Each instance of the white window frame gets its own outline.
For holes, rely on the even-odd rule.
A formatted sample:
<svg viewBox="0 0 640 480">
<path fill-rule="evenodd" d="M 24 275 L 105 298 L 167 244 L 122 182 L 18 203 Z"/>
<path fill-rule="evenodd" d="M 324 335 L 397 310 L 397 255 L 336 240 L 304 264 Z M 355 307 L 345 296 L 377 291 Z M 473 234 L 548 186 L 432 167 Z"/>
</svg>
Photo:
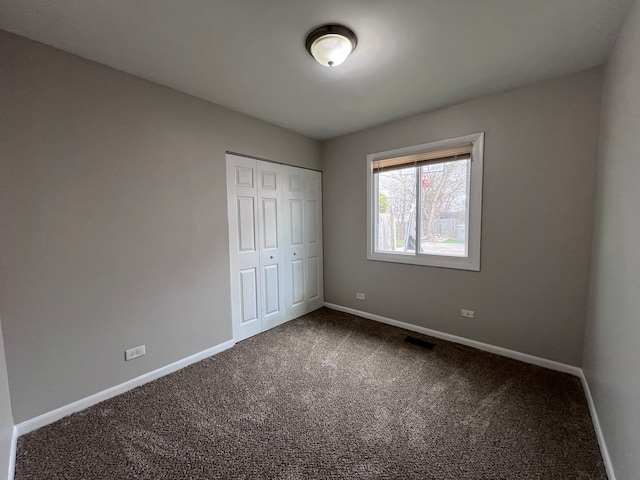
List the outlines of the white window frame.
<svg viewBox="0 0 640 480">
<path fill-rule="evenodd" d="M 483 164 L 484 140 L 484 132 L 460 137 L 371 154 L 367 155 L 367 259 L 371 260 L 474 271 L 480 271 Z M 449 256 L 420 253 L 417 247 L 415 253 L 407 252 L 399 252 L 393 253 L 375 251 L 378 224 L 377 219 L 378 213 L 376 207 L 379 194 L 372 165 L 376 161 L 437 150 L 471 143 L 472 147 L 467 215 L 468 213 L 467 226 L 468 232 L 467 257 Z M 418 234 L 415 238 L 420 238 L 420 222 L 417 223 Z"/>
</svg>

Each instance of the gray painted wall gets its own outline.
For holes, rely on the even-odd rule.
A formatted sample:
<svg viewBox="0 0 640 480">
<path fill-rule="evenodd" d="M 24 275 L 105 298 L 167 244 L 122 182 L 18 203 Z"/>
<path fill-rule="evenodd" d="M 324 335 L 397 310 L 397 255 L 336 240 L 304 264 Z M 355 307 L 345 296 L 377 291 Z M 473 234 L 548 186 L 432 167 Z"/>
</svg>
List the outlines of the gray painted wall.
<svg viewBox="0 0 640 480">
<path fill-rule="evenodd" d="M 640 58 L 640 3 L 636 2 L 632 8 L 605 70 L 600 149 L 593 243 L 592 268 L 583 368 L 588 381 L 606 442 L 618 480 L 640 479 L 640 250 L 638 246 L 640 239 L 640 186 Z"/>
<path fill-rule="evenodd" d="M 319 170 L 321 149 L 316 141 L 195 98 L 4 32 L 0 32 L 0 247 L 0 298 L 11 399 L 16 424 L 231 339 L 228 233 L 226 207 L 225 149 Z M 124 349 L 146 343 L 147 356 L 124 363 Z"/>
<path fill-rule="evenodd" d="M 0 221 L 0 303 L 8 372 L 17 423 L 231 339 L 224 167 L 224 151 L 231 150 L 316 169 L 324 166 L 325 276 L 327 301 L 559 361 L 580 366 L 587 288 L 601 81 L 599 69 L 534 85 L 325 142 L 322 165 L 317 142 L 277 127 L 56 50 L 0 31 Z M 638 53 L 632 47 L 640 42 L 640 8 L 636 3 L 607 69 L 589 315 L 583 362 L 619 478 L 631 478 L 640 470 L 639 355 L 635 346 L 640 336 L 636 310 L 640 272 L 632 241 L 640 237 L 635 217 L 640 203 L 637 186 L 639 142 L 633 128 L 640 123 L 640 106 L 634 86 L 639 83 Z M 481 131 L 486 131 L 482 269 L 480 273 L 366 261 L 365 154 Z M 4 368 L 4 355 L 0 355 L 0 471 L 5 473 L 12 421 Z M 148 356 L 125 364 L 123 349 L 146 343 Z M 460 307 L 476 309 L 476 320 L 459 318 Z M 366 302 L 355 301 L 355 291 L 368 293 Z M 607 232 L 614 227 L 618 233 L 613 242 Z"/>
<path fill-rule="evenodd" d="M 0 325 L 0 479 L 9 479 L 8 473 L 12 443 L 13 425 L 14 427 L 11 407 L 8 382 L 2 329 Z"/>
<path fill-rule="evenodd" d="M 601 70 L 595 69 L 481 99 L 443 110 L 402 120 L 329 141 L 323 147 L 325 271 L 325 301 L 573 365 L 581 365 L 586 309 L 601 91 Z M 476 272 L 366 261 L 366 154 L 474 133 L 486 131 L 485 144 L 481 272 Z M 460 308 L 475 309 L 476 318 L 471 320 L 460 317 Z M 356 291 L 366 293 L 366 301 L 355 300 Z"/>
</svg>

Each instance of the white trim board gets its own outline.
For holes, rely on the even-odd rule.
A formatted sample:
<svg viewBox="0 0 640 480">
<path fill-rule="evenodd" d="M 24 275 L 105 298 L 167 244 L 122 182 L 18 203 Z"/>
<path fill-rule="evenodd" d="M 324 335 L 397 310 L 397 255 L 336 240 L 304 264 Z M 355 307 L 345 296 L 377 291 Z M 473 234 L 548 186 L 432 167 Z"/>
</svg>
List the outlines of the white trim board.
<svg viewBox="0 0 640 480">
<path fill-rule="evenodd" d="M 608 451 L 595 406 L 594 401 L 584 372 L 581 368 L 579 375 L 587 401 L 592 421 L 595 431 L 606 472 L 609 480 L 616 480 L 612 462 Z"/>
<path fill-rule="evenodd" d="M 170 364 L 137 377 L 120 384 L 51 411 L 22 422 L 18 424 L 14 427 L 18 437 L 54 422 L 73 413 L 83 410 L 91 406 L 145 384 L 228 349 L 236 345 L 233 339 Z"/>
<path fill-rule="evenodd" d="M 356 315 L 361 317 L 413 331 L 434 337 L 476 348 L 481 350 L 570 374 L 578 376 L 582 383 L 604 464 L 609 480 L 616 480 L 610 456 L 606 445 L 593 399 L 583 370 L 580 368 L 506 349 L 426 328 L 417 326 L 369 313 L 325 302 L 325 306 L 332 309 Z M 108 389 L 21 423 L 13 427 L 8 473 L 8 480 L 14 479 L 17 444 L 17 438 L 22 435 L 60 419 L 70 414 L 84 409 L 173 372 L 228 349 L 236 345 L 233 339 L 216 346 Z"/>
<path fill-rule="evenodd" d="M 475 348 L 480 350 L 521 361 L 527 363 L 580 377 L 583 371 L 578 367 L 519 352 L 446 333 L 418 326 L 362 311 L 330 303 L 325 302 L 324 305 L 329 308 L 401 328 L 455 343 Z"/>
<path fill-rule="evenodd" d="M 8 468 L 8 473 L 7 480 L 14 480 L 15 470 L 15 466 L 17 450 L 17 439 L 18 435 L 16 425 L 12 429 L 12 433 L 10 453 Z"/>
</svg>

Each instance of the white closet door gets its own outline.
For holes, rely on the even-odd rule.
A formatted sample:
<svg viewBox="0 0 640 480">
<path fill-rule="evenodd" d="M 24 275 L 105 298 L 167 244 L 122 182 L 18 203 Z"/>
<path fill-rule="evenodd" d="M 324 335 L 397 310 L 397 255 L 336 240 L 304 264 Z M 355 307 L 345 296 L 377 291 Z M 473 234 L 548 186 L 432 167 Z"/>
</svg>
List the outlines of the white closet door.
<svg viewBox="0 0 640 480">
<path fill-rule="evenodd" d="M 297 167 L 284 166 L 284 185 L 285 229 L 286 251 L 285 255 L 286 269 L 286 290 L 287 320 L 296 318 L 307 313 L 305 288 L 306 284 L 305 252 L 304 171 Z"/>
<path fill-rule="evenodd" d="M 262 309 L 263 331 L 274 327 L 286 321 L 284 268 L 283 227 L 282 189 L 280 185 L 282 181 L 282 165 L 267 162 L 257 161 L 258 171 L 258 191 L 260 235 L 259 241 L 260 255 L 260 268 L 262 279 L 261 305 Z"/>
<path fill-rule="evenodd" d="M 234 340 L 240 341 L 262 331 L 261 308 L 260 296 L 262 291 L 262 284 L 260 272 L 260 256 L 258 242 L 259 221 L 258 216 L 258 191 L 257 186 L 258 174 L 256 160 L 227 154 L 227 182 L 231 277 L 232 317 Z"/>
<path fill-rule="evenodd" d="M 305 236 L 305 251 L 306 277 L 305 294 L 308 312 L 321 308 L 324 302 L 323 284 L 322 205 L 322 198 L 321 173 L 309 170 L 304 170 L 304 189 L 305 209 L 304 214 Z"/>
<path fill-rule="evenodd" d="M 232 320 L 235 341 L 239 341 L 321 307 L 324 301 L 323 286 L 321 174 L 318 172 L 227 154 L 227 179 L 231 280 Z"/>
</svg>

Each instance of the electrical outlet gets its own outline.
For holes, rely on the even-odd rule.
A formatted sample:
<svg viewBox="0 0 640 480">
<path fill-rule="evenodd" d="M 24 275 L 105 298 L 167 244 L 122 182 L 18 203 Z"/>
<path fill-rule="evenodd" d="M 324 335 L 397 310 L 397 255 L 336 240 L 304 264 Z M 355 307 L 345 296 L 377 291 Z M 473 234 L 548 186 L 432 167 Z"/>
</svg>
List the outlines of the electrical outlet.
<svg viewBox="0 0 640 480">
<path fill-rule="evenodd" d="M 125 361 L 128 361 L 144 355 L 146 354 L 145 345 L 141 345 L 127 350 L 125 352 Z"/>
<path fill-rule="evenodd" d="M 356 293 L 356 299 L 361 300 L 365 300 L 365 294 L 363 293 Z"/>
<path fill-rule="evenodd" d="M 461 315 L 462 317 L 471 318 L 471 319 L 475 318 L 475 312 L 471 310 L 461 309 Z"/>
</svg>

